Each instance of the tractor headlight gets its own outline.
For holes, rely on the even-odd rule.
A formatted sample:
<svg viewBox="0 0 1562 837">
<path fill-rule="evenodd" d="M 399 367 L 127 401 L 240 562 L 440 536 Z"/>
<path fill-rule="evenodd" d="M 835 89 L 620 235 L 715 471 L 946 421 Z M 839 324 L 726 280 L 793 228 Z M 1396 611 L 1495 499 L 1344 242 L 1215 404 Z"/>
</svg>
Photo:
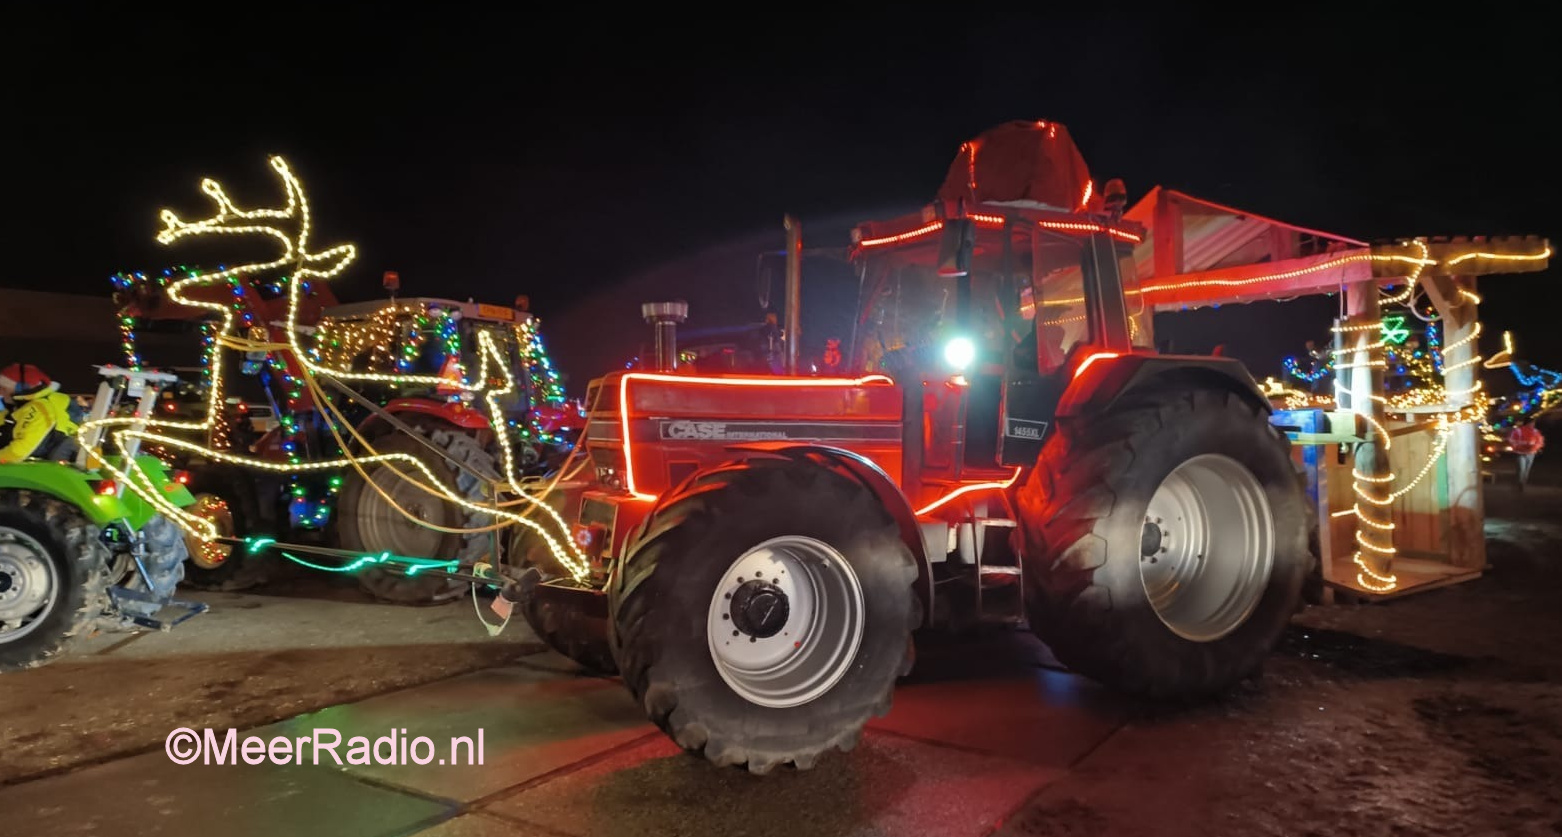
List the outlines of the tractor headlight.
<svg viewBox="0 0 1562 837">
<path fill-rule="evenodd" d="M 965 337 L 955 337 L 948 341 L 944 348 L 944 359 L 950 366 L 959 371 L 963 371 L 972 364 L 976 355 L 976 347 L 970 339 Z"/>
</svg>

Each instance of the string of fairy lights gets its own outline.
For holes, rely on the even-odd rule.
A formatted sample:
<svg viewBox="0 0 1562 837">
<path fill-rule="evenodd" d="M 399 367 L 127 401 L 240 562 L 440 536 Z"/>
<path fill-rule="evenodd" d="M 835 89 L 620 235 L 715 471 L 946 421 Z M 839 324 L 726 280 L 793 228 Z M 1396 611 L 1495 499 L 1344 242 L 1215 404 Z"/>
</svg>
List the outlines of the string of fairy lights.
<svg viewBox="0 0 1562 837">
<path fill-rule="evenodd" d="M 502 422 L 498 397 L 514 392 L 517 383 L 490 333 L 478 332 L 479 373 L 471 380 L 462 372 L 455 383 L 445 376 L 360 371 L 327 363 L 317 345 L 305 347 L 300 338 L 299 308 L 310 283 L 338 276 L 356 257 L 356 247 L 347 244 L 312 252 L 309 246 L 310 214 L 303 188 L 281 157 L 271 157 L 269 163 L 284 185 L 286 206 L 275 209 L 239 210 L 216 181 L 206 178 L 200 188 L 216 203 L 217 214 L 203 221 L 185 222 L 168 209 L 160 214 L 166 228 L 156 237 L 165 246 L 183 238 L 213 235 L 267 236 L 283 244 L 277 259 L 173 277 L 171 273 L 158 285 L 173 303 L 206 309 L 216 314 L 206 355 L 207 395 L 204 417 L 189 421 L 155 417 L 112 416 L 82 423 L 78 432 L 85 443 L 102 430 L 106 447 L 121 455 L 95 450 L 94 462 L 194 537 L 208 542 L 219 536 L 214 523 L 164 499 L 133 457 L 123 455 L 137 445 L 158 445 L 221 462 L 294 475 L 328 472 L 380 463 L 422 490 L 474 512 L 498 519 L 497 525 L 523 525 L 536 532 L 568 573 L 578 579 L 587 576 L 586 561 L 571 537 L 559 538 L 530 514 L 539 510 L 564 534 L 567 524 L 551 506 L 529 492 L 518 476 L 507 432 L 498 432 L 505 476 L 517 499 L 488 506 L 472 502 L 446 486 L 423 462 L 405 453 L 379 454 L 348 425 L 346 429 L 362 443 L 364 454 L 345 453 L 335 458 L 309 456 L 285 440 L 286 462 L 273 461 L 168 434 L 175 431 L 209 434 L 221 419 L 226 390 L 222 363 L 212 360 L 221 349 L 264 354 L 273 371 L 281 370 L 286 404 L 296 409 L 308 390 L 316 404 L 340 421 L 341 415 L 323 398 L 315 376 L 403 385 L 414 384 L 458 385 L 465 395 L 483 394 L 493 422 Z M 244 278 L 279 270 L 290 272 L 271 286 L 287 292 L 286 342 L 273 342 L 265 326 L 258 326 L 245 303 Z M 185 296 L 184 289 L 216 286 L 227 282 L 235 299 L 221 304 Z M 135 358 L 134 322 L 128 323 L 127 352 Z M 327 417 L 327 429 L 342 443 L 336 422 Z M 421 480 L 397 470 L 397 464 L 421 472 Z M 525 513 L 508 510 L 516 503 L 526 507 Z M 410 520 L 416 517 L 397 506 Z"/>
<path fill-rule="evenodd" d="M 420 460 L 405 454 L 379 454 L 366 444 L 363 453 L 334 457 L 303 456 L 297 418 L 283 420 L 287 462 L 271 461 L 168 435 L 166 431 L 198 431 L 211 436 L 220 419 L 224 393 L 222 364 L 210 361 L 218 350 L 265 353 L 269 367 L 281 380 L 290 414 L 305 400 L 322 401 L 328 427 L 345 451 L 339 431 L 341 417 L 324 398 L 316 377 L 385 385 L 455 387 L 467 398 L 481 395 L 493 423 L 503 422 L 499 399 L 516 391 L 517 384 L 492 331 L 477 332 L 477 373 L 470 376 L 451 343 L 451 316 L 392 303 L 360 323 L 323 323 L 306 345 L 298 313 L 312 281 L 326 281 L 341 273 L 357 256 L 352 244 L 311 251 L 309 206 L 300 184 L 279 156 L 269 161 L 285 186 L 286 206 L 274 209 L 239 210 L 216 182 L 207 178 L 200 187 L 218 206 L 214 217 L 188 223 L 164 209 L 158 241 L 166 245 L 186 237 L 217 235 L 265 236 L 283 244 L 277 259 L 185 275 L 169 272 L 152 280 L 174 301 L 212 311 L 204 374 L 209 394 L 204 418 L 197 421 L 111 417 L 82 424 L 82 434 L 109 428 L 108 441 L 124 452 L 130 442 L 156 443 L 226 462 L 300 476 L 382 463 L 427 492 L 506 524 L 526 525 L 538 533 L 564 568 L 577 579 L 586 577 L 585 559 L 571 537 L 555 538 L 548 528 L 496 501 L 491 507 L 474 503 L 448 489 Z M 1448 365 L 1449 353 L 1480 337 L 1479 323 L 1457 342 L 1439 347 L 1436 326 L 1426 329 L 1426 346 L 1402 348 L 1410 333 L 1402 315 L 1380 315 L 1373 321 L 1342 322 L 1335 331 L 1355 344 L 1329 349 L 1327 363 L 1304 370 L 1294 362 L 1287 365 L 1287 374 L 1310 383 L 1335 375 L 1333 400 L 1342 411 L 1362 417 L 1385 453 L 1393 440 L 1370 406 L 1356 403 L 1358 395 L 1380 403 L 1388 414 L 1418 408 L 1437 431 L 1434 449 L 1412 478 L 1402 483 L 1390 469 L 1371 474 L 1352 468 L 1353 508 L 1337 513 L 1357 518 L 1355 562 L 1361 587 L 1379 592 L 1395 589 L 1392 504 L 1424 479 L 1444 453 L 1455 426 L 1483 422 L 1489 402 L 1480 383 L 1459 392 L 1428 382 L 1483 359 L 1472 347 L 1469 359 Z M 1150 284 L 1132 292 L 1153 295 L 1195 285 L 1248 286 L 1364 261 L 1410 265 L 1400 292 L 1379 299 L 1383 310 L 1412 303 L 1422 272 L 1439 263 L 1418 240 L 1418 256 L 1373 253 L 1346 255 L 1283 273 L 1239 279 L 1183 277 L 1173 284 Z M 245 302 L 245 278 L 282 270 L 290 273 L 269 287 L 288 298 L 279 341 L 255 321 Z M 117 466 L 102 463 L 129 487 L 196 537 L 215 538 L 214 525 L 163 500 L 132 458 Z M 530 377 L 542 381 L 545 402 L 563 399 L 532 320 L 510 335 L 528 356 Z M 541 510 L 563 533 L 569 530 L 559 514 L 528 491 L 519 479 L 510 434 L 499 432 L 504 479 L 528 510 Z M 1352 392 L 1339 373 L 1386 372 L 1391 368 L 1412 383 L 1396 393 Z M 1550 258 L 1548 249 L 1536 254 L 1465 253 L 1442 261 L 1444 269 L 1475 259 L 1518 261 Z M 182 288 L 229 285 L 234 299 L 220 304 L 183 297 Z M 417 363 L 426 343 L 442 344 L 454 362 L 426 372 Z M 121 321 L 128 360 L 137 363 L 133 319 Z M 862 242 L 863 248 L 932 232 L 933 224 L 899 236 Z M 1559 381 L 1514 369 L 1552 390 Z M 396 470 L 395 464 L 422 472 L 427 484 Z M 1053 299 L 1043 305 L 1071 305 L 1077 300 Z M 1480 300 L 1472 291 L 1459 292 L 1472 303 Z"/>
<path fill-rule="evenodd" d="M 463 348 L 456 311 L 419 301 L 389 302 L 364 318 L 323 317 L 315 327 L 310 353 L 322 365 L 337 368 L 371 368 L 407 372 L 422 362 L 442 369 L 447 359 L 453 364 L 444 375 L 462 379 L 460 360 Z M 308 422 L 313 416 L 301 377 L 295 376 L 279 352 L 267 352 L 257 371 L 279 422 L 280 448 L 289 464 L 298 465 L 309 452 Z M 290 475 L 287 489 L 289 518 L 294 528 L 317 529 L 328 525 L 343 483 L 342 474 L 321 475 L 301 472 Z M 531 403 L 559 406 L 567 401 L 560 379 L 544 349 L 536 318 L 510 325 L 521 362 L 527 366 Z M 112 280 L 117 291 L 133 300 L 164 291 L 170 278 L 198 276 L 198 272 L 183 266 L 150 277 L 141 273 L 116 275 Z M 545 432 L 532 411 L 524 420 L 508 419 L 510 427 L 527 445 L 569 445 L 565 434 Z M 120 316 L 124 355 L 131 368 L 141 368 L 135 332 L 139 318 L 130 313 L 128 300 Z M 225 409 L 210 431 L 210 447 L 232 451 L 232 428 L 235 418 Z M 233 308 L 243 323 L 254 323 L 242 277 L 234 276 Z M 210 383 L 203 370 L 209 370 L 215 341 L 210 321 L 201 322 L 203 386 Z M 267 286 L 275 294 L 284 286 L 274 281 Z M 283 393 L 272 392 L 274 381 Z"/>
<path fill-rule="evenodd" d="M 1398 292 L 1380 297 L 1378 318 L 1370 321 L 1343 321 L 1333 328 L 1339 347 L 1313 354 L 1307 366 L 1294 357 L 1284 359 L 1286 376 L 1310 385 L 1334 375 L 1332 394 L 1317 394 L 1287 387 L 1272 379 L 1267 383 L 1270 393 L 1283 398 L 1288 409 L 1336 406 L 1340 411 L 1360 417 L 1371 428 L 1368 435 L 1386 455 L 1378 459 L 1383 472 L 1370 474 L 1352 467 L 1352 490 L 1356 499 L 1351 508 L 1333 514 L 1357 519 L 1353 560 L 1358 572 L 1356 582 L 1364 589 L 1379 593 L 1395 590 L 1400 582 L 1390 569 L 1395 555 L 1393 505 L 1433 472 L 1458 426 L 1474 424 L 1486 429 L 1492 403 L 1481 380 L 1462 390 L 1448 390 L 1446 374 L 1484 363 L 1476 347 L 1483 326 L 1477 321 L 1460 339 L 1442 346 L 1438 317 L 1417 312 L 1415 298 L 1423 271 L 1438 264 L 1423 241 L 1413 241 L 1417 256 L 1383 256 L 1413 266 Z M 1387 465 L 1393 436 L 1373 415 L 1372 405 L 1356 403 L 1361 396 L 1380 404 L 1385 415 L 1415 416 L 1434 430 L 1434 443 L 1425 460 L 1408 480 L 1402 481 Z M 1448 258 L 1440 262 L 1444 269 L 1472 260 L 1531 261 L 1550 258 L 1550 247 L 1533 254 L 1495 254 L 1475 251 Z M 1367 381 L 1346 381 L 1340 372 L 1368 374 L 1375 371 L 1384 373 L 1400 383 L 1388 386 L 1386 394 L 1370 392 Z M 1421 346 L 1407 320 L 1407 314 L 1428 322 Z M 1544 391 L 1562 382 L 1562 374 L 1548 381 L 1536 376 L 1532 382 Z M 1449 364 L 1450 353 L 1470 345 L 1468 358 Z M 1480 296 L 1461 288 L 1461 300 L 1478 304 Z M 1505 335 L 1505 345 L 1511 354 L 1511 337 Z M 1562 402 L 1560 393 L 1552 403 Z"/>
</svg>

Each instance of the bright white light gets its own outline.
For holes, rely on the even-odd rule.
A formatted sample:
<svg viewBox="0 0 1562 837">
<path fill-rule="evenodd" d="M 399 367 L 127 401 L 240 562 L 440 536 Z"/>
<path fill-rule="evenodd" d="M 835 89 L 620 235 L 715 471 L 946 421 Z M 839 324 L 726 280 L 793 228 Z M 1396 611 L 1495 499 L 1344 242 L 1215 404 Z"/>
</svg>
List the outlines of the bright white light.
<svg viewBox="0 0 1562 837">
<path fill-rule="evenodd" d="M 963 337 L 957 337 L 950 340 L 945 346 L 944 355 L 946 362 L 957 370 L 964 370 L 975 360 L 976 348 L 970 339 Z"/>
</svg>

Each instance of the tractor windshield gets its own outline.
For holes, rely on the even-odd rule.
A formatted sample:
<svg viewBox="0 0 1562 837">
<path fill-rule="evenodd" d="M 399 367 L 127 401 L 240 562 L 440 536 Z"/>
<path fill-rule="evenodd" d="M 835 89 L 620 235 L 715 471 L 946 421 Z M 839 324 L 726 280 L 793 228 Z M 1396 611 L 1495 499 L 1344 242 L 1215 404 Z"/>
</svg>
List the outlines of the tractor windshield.
<svg viewBox="0 0 1562 837">
<path fill-rule="evenodd" d="M 1078 238 L 1042 231 L 1017 231 L 1006 247 L 1001 231 L 980 231 L 971 262 L 971 293 L 966 321 L 959 321 L 957 281 L 937 274 L 937 246 L 903 247 L 866 257 L 864 298 L 853 348 L 853 367 L 862 372 L 884 372 L 896 367 L 928 368 L 939 361 L 942 348 L 954 337 L 965 337 L 975 344 L 978 363 L 1003 363 L 1007 354 L 1019 350 L 1028 356 L 1037 344 L 1036 311 L 1041 310 L 1042 345 L 1035 354 L 1044 372 L 1056 367 L 1073 347 L 1089 340 L 1081 271 L 1082 243 Z"/>
</svg>

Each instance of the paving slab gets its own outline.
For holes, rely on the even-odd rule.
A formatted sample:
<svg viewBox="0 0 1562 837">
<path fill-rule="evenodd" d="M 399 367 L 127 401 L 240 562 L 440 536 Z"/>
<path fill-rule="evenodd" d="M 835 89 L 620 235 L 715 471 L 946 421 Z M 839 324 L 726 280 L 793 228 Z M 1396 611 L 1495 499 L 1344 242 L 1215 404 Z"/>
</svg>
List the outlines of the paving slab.
<svg viewBox="0 0 1562 837">
<path fill-rule="evenodd" d="M 903 685 L 895 691 L 890 715 L 871 721 L 868 728 L 898 733 L 909 737 L 1009 757 L 1048 767 L 1067 768 L 1080 760 L 1121 726 L 1127 713 L 1124 702 L 1080 676 L 1038 669 L 1025 674 Z"/>
<path fill-rule="evenodd" d="M 522 619 L 516 618 L 499 637 L 490 638 L 477 622 L 470 600 L 444 606 L 420 608 L 324 600 L 296 600 L 251 594 L 191 593 L 214 602 L 212 610 L 165 633 L 109 634 L 90 639 L 85 649 L 40 668 L 6 673 L 0 684 L 0 783 L 154 749 L 170 730 L 180 727 L 245 728 L 476 670 L 512 664 L 543 650 Z"/>
<path fill-rule="evenodd" d="M 7 837 L 69 837 L 76 835 L 130 837 L 315 837 L 402 835 L 455 813 L 452 805 L 362 783 L 334 769 L 309 765 L 176 765 L 160 751 L 0 790 L 4 813 L 0 818 L 0 835 Z"/>
<path fill-rule="evenodd" d="M 519 646 L 537 641 L 522 619 L 514 619 L 498 637 L 488 637 L 469 598 L 433 607 L 401 607 L 370 602 L 324 598 L 295 598 L 265 593 L 223 593 L 180 589 L 179 598 L 207 603 L 211 609 L 167 632 L 147 631 L 101 634 L 86 640 L 72 653 L 77 659 L 107 654 L 115 659 L 181 657 L 253 651 L 369 648 L 390 646 L 464 643 Z M 481 617 L 496 624 L 501 620 L 487 609 L 487 599 L 480 601 Z"/>
<path fill-rule="evenodd" d="M 500 818 L 481 813 L 470 813 L 441 823 L 429 829 L 417 832 L 416 837 L 556 837 L 556 835 L 510 820 Z"/>
<path fill-rule="evenodd" d="M 438 797 L 469 802 L 528 781 L 656 731 L 617 680 L 567 674 L 542 666 L 519 665 L 477 672 L 303 715 L 255 731 L 260 737 L 310 735 L 314 728 L 338 730 L 344 743 L 355 735 L 373 740 L 397 731 L 397 740 L 425 737 L 433 741 L 431 764 L 345 765 L 348 774 Z M 482 764 L 472 763 L 473 745 L 451 746 L 452 739 L 463 736 L 478 744 L 481 731 Z M 347 744 L 338 749 L 345 761 Z"/>
<path fill-rule="evenodd" d="M 870 732 L 853 752 L 824 758 L 812 771 L 782 771 L 755 777 L 737 769 L 715 767 L 683 752 L 661 735 L 576 770 L 487 804 L 485 812 L 574 837 L 738 835 L 745 837 L 908 837 L 973 837 L 987 833 L 1039 789 L 1063 774 L 1060 770 L 1020 761 L 968 752 Z"/>
<path fill-rule="evenodd" d="M 1046 767 L 1066 768 L 1076 763 L 1121 726 L 1134 704 L 1087 679 L 1062 670 L 1048 649 L 1026 630 L 1003 630 L 977 640 L 934 639 L 919 644 L 915 670 L 896 688 L 890 715 L 870 721 L 869 728 L 941 744 L 1019 759 Z"/>
</svg>

